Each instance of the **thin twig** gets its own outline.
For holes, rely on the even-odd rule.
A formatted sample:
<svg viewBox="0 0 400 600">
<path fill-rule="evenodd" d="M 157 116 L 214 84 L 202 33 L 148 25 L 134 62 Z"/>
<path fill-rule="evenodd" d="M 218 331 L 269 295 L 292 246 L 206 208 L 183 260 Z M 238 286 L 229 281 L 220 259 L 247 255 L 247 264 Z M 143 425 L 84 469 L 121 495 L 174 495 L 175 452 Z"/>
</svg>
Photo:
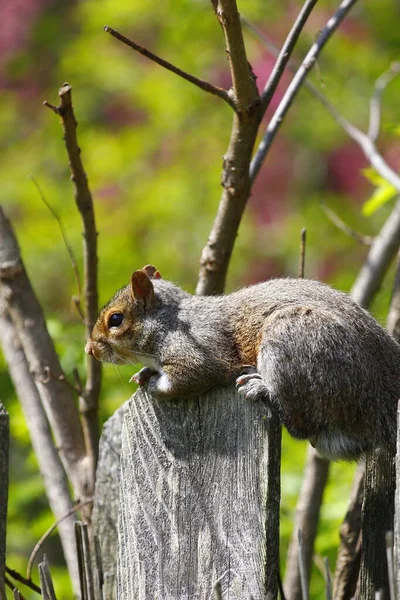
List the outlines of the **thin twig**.
<svg viewBox="0 0 400 600">
<path fill-rule="evenodd" d="M 368 132 L 368 136 L 373 142 L 377 141 L 380 132 L 381 122 L 381 115 L 382 97 L 386 88 L 400 73 L 400 62 L 394 62 L 386 72 L 384 73 L 376 80 L 374 92 L 370 101 L 370 116 Z"/>
<path fill-rule="evenodd" d="M 59 89 L 60 105 L 55 107 L 46 102 L 45 105 L 51 108 L 60 115 L 64 132 L 64 138 L 69 159 L 71 175 L 75 190 L 75 200 L 82 219 L 83 226 L 84 260 L 84 296 L 86 337 L 89 337 L 96 320 L 98 311 L 97 262 L 97 235 L 92 195 L 89 188 L 87 176 L 84 169 L 76 133 L 77 125 L 72 103 L 71 86 L 66 83 Z M 95 360 L 93 356 L 87 355 L 87 379 L 84 392 L 80 397 L 80 410 L 82 417 L 82 424 L 88 458 L 91 460 L 92 481 L 94 483 L 98 452 L 99 429 L 98 420 L 98 401 L 101 383 L 101 363 Z"/>
<path fill-rule="evenodd" d="M 250 178 L 253 183 L 277 133 L 293 101 L 301 87 L 307 75 L 314 65 L 317 58 L 332 35 L 357 0 L 343 0 L 335 14 L 331 17 L 322 31 L 318 39 L 312 46 L 286 91 L 266 130 L 263 138 L 250 165 Z"/>
<path fill-rule="evenodd" d="M 374 238 L 370 236 L 365 235 L 354 230 L 348 225 L 329 207 L 323 202 L 319 205 L 326 215 L 335 226 L 341 231 L 358 242 L 362 244 L 367 246 L 371 246 Z"/>
<path fill-rule="evenodd" d="M 75 506 L 69 511 L 49 527 L 36 544 L 32 551 L 28 562 L 27 571 L 27 578 L 30 582 L 31 579 L 33 564 L 36 557 L 41 547 L 45 541 L 58 526 L 62 522 L 70 516 L 75 513 L 79 511 L 84 507 L 88 505 L 94 503 L 92 499 L 88 500 Z"/>
<path fill-rule="evenodd" d="M 367 159 L 379 174 L 400 192 L 400 178 L 396 172 L 388 165 L 378 151 L 372 138 L 349 122 L 336 108 L 319 89 L 306 79 L 303 84 L 306 89 L 315 96 L 326 109 L 339 126 L 360 146 Z M 246 20 L 242 19 L 248 28 L 263 41 L 271 52 L 275 55 L 279 52 L 276 47 L 268 37 Z M 296 66 L 292 62 L 287 66 L 292 72 L 296 72 Z M 256 167 L 253 160 L 251 169 Z M 257 176 L 258 170 L 254 176 Z"/>
<path fill-rule="evenodd" d="M 76 282 L 78 293 L 76 300 L 74 303 L 81 318 L 84 322 L 84 316 L 81 305 L 82 290 L 80 273 L 76 258 L 72 247 L 69 242 L 67 234 L 62 220 L 55 210 L 46 199 L 36 179 L 31 175 L 31 179 L 42 201 L 56 220 L 58 225 L 67 251 L 70 259 Z"/>
<path fill-rule="evenodd" d="M 166 69 L 172 72 L 206 92 L 221 98 L 231 106 L 235 111 L 235 106 L 234 102 L 226 90 L 196 77 L 184 71 L 131 40 L 127 38 L 117 31 L 106 25 L 105 24 L 104 30 L 112 36 L 149 59 Z"/>
<path fill-rule="evenodd" d="M 389 587 L 389 596 L 390 600 L 396 600 L 396 582 L 394 562 L 394 538 L 393 531 L 387 531 L 385 537 L 387 562 L 388 573 Z"/>
<path fill-rule="evenodd" d="M 332 583 L 331 574 L 328 557 L 324 557 L 324 564 L 325 580 L 326 584 L 325 586 L 326 600 L 332 600 Z"/>
<path fill-rule="evenodd" d="M 5 570 L 7 574 L 11 576 L 14 580 L 25 585 L 34 591 L 40 594 L 41 590 L 39 586 L 34 583 L 30 577 L 26 578 L 22 575 L 16 571 L 6 566 Z"/>
<path fill-rule="evenodd" d="M 307 231 L 304 227 L 301 231 L 300 244 L 299 263 L 298 274 L 298 278 L 304 278 L 305 268 L 305 261 L 306 245 L 306 241 Z"/>
<path fill-rule="evenodd" d="M 303 536 L 300 528 L 298 531 L 298 546 L 299 550 L 298 555 L 299 570 L 301 583 L 302 596 L 303 600 L 309 600 L 308 585 L 308 576 L 306 570 L 304 551 Z"/>
<path fill-rule="evenodd" d="M 283 45 L 273 69 L 261 95 L 262 112 L 265 113 L 281 79 L 300 34 L 303 29 L 308 18 L 318 0 L 306 0 L 298 16 Z"/>
</svg>

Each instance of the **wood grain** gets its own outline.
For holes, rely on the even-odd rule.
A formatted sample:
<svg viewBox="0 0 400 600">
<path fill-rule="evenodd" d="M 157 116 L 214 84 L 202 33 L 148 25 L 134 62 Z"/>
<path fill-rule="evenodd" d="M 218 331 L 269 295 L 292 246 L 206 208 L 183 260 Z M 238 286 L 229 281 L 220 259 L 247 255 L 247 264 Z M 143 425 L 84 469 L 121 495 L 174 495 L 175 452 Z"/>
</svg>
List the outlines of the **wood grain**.
<svg viewBox="0 0 400 600">
<path fill-rule="evenodd" d="M 154 400 L 140 390 L 126 406 L 122 436 L 117 597 L 139 600 L 202 600 L 214 597 L 214 586 L 220 582 L 224 599 L 276 598 L 279 545 L 279 501 L 280 427 L 265 405 L 247 402 L 237 396 L 233 389 L 220 389 L 200 398 L 170 402 Z"/>
<path fill-rule="evenodd" d="M 104 425 L 99 446 L 99 456 L 97 469 L 93 511 L 92 516 L 92 534 L 99 539 L 102 568 L 103 586 L 103 597 L 109 600 L 116 600 L 116 579 L 118 532 L 118 517 L 120 474 L 121 432 L 125 409 L 123 404 Z M 94 545 L 92 555 L 95 556 Z"/>
</svg>

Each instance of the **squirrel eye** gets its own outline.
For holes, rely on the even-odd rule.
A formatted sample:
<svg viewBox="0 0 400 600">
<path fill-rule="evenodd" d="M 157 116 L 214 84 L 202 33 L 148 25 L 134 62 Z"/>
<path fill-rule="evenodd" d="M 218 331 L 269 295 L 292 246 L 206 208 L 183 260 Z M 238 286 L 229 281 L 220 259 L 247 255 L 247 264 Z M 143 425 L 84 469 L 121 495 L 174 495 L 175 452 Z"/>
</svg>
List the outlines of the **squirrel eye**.
<svg viewBox="0 0 400 600">
<path fill-rule="evenodd" d="M 108 320 L 108 326 L 109 328 L 114 327 L 118 327 L 122 324 L 124 317 L 124 315 L 120 313 L 114 313 L 112 314 L 111 314 Z"/>
</svg>

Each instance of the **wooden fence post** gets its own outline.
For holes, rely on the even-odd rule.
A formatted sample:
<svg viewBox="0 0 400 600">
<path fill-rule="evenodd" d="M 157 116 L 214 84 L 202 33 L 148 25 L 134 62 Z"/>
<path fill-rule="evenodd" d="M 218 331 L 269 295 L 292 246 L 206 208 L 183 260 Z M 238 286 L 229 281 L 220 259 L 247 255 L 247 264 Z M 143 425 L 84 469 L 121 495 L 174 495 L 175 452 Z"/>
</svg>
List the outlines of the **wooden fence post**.
<svg viewBox="0 0 400 600">
<path fill-rule="evenodd" d="M 0 600 L 6 600 L 5 583 L 5 564 L 6 542 L 6 524 L 7 516 L 8 494 L 9 453 L 9 417 L 7 412 L 0 402 Z"/>
<path fill-rule="evenodd" d="M 220 593 L 231 600 L 260 600 L 276 598 L 279 549 L 280 449 L 280 425 L 264 404 L 247 402 L 232 389 L 217 389 L 202 397 L 176 401 L 158 401 L 139 390 L 126 406 L 122 434 L 117 581 L 117 598 L 141 600 L 203 600 L 213 598 L 215 586 L 220 586 Z"/>
<path fill-rule="evenodd" d="M 384 598 L 389 598 L 388 571 L 385 538 L 386 531 L 393 531 L 394 521 L 395 469 L 395 457 L 386 449 L 377 449 L 367 455 L 366 460 L 364 499 L 362 510 L 362 546 L 359 585 L 359 597 L 363 600 L 375 600 L 377 592 L 382 590 Z"/>
<path fill-rule="evenodd" d="M 121 434 L 124 415 L 126 405 L 122 405 L 104 425 L 99 445 L 99 456 L 96 474 L 96 480 L 92 518 L 92 537 L 97 538 L 101 561 L 101 575 L 102 581 L 97 582 L 102 589 L 102 596 L 98 595 L 97 600 L 116 600 L 116 579 L 118 536 L 118 519 L 120 476 Z M 92 556 L 96 563 L 96 545 L 93 539 L 92 548 Z M 95 572 L 99 575 L 97 568 Z"/>
</svg>

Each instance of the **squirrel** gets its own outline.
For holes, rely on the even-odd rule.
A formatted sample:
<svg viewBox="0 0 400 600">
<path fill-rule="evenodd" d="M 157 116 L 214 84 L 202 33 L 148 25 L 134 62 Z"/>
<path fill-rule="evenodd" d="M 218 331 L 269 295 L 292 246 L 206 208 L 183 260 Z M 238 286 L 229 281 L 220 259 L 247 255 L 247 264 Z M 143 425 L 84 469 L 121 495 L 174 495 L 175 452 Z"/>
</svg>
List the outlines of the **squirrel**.
<svg viewBox="0 0 400 600">
<path fill-rule="evenodd" d="M 377 321 L 346 294 L 315 280 L 282 278 L 269 280 L 226 295 L 212 296 L 193 296 L 162 277 L 155 267 L 148 265 L 133 273 L 130 284 L 119 290 L 101 311 L 84 351 L 102 362 L 141 364 L 146 366 L 130 378 L 158 398 L 176 398 L 200 394 L 216 386 L 227 386 L 235 381 L 238 392 L 251 401 L 265 401 L 294 439 L 308 439 L 321 455 L 329 459 L 354 460 L 377 447 L 395 448 L 397 404 L 400 397 L 400 346 Z"/>
</svg>

